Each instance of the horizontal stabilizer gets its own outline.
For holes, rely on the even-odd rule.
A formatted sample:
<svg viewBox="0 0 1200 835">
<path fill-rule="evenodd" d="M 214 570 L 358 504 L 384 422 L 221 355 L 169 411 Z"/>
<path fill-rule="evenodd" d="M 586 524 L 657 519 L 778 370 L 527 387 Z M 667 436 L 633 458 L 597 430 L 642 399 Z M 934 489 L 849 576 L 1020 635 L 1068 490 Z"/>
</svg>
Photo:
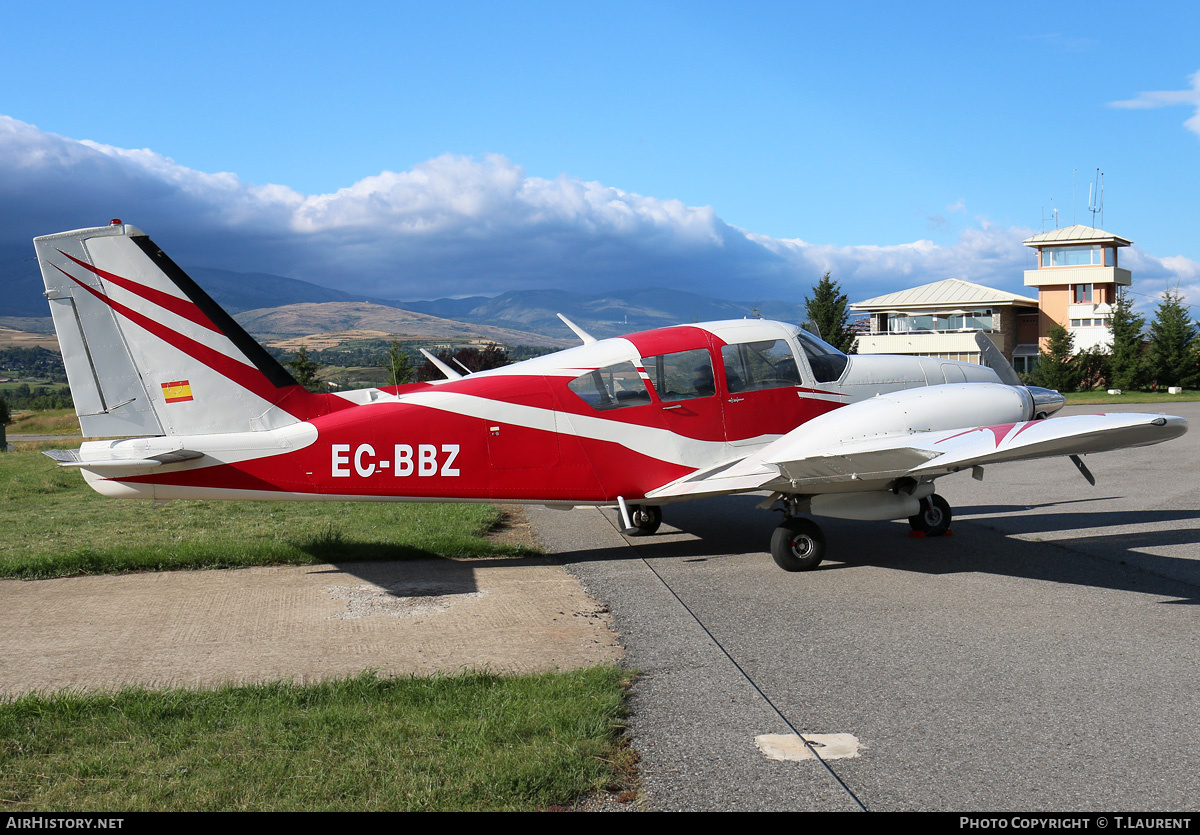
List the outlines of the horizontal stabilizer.
<svg viewBox="0 0 1200 835">
<path fill-rule="evenodd" d="M 203 457 L 203 453 L 190 450 L 180 450 L 160 453 L 145 458 L 123 457 L 98 458 L 83 460 L 79 450 L 54 449 L 44 451 L 44 454 L 58 462 L 60 467 L 92 469 L 96 470 L 111 469 L 152 468 Z"/>
</svg>

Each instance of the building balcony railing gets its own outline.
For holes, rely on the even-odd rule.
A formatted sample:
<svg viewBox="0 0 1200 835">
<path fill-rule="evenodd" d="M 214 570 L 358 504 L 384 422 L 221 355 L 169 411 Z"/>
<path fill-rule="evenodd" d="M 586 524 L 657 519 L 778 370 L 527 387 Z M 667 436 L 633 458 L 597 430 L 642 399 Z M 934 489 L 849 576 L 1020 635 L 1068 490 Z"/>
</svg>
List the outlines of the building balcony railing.
<svg viewBox="0 0 1200 835">
<path fill-rule="evenodd" d="M 988 333 L 1002 333 L 1003 329 L 999 327 L 963 327 L 959 328 L 923 329 L 889 330 L 884 330 L 873 328 L 868 331 L 869 336 L 904 336 L 928 334 L 932 335 L 961 334 L 981 332 Z"/>
</svg>

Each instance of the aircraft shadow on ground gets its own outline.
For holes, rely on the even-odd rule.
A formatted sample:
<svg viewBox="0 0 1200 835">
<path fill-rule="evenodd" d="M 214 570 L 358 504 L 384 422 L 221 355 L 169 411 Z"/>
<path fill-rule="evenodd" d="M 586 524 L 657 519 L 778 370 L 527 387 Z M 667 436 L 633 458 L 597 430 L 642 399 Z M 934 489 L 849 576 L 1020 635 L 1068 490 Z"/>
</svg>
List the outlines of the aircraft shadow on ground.
<svg viewBox="0 0 1200 835">
<path fill-rule="evenodd" d="M 402 598 L 427 597 L 467 594 L 481 591 L 476 574 L 480 569 L 549 564 L 549 559 L 544 557 L 515 558 L 511 557 L 491 557 L 463 560 L 451 559 L 417 549 L 403 548 L 404 556 L 379 556 L 376 547 L 364 561 L 331 561 L 332 568 L 321 567 L 311 569 L 310 574 L 348 575 L 381 588 L 393 597 Z"/>
<path fill-rule="evenodd" d="M 911 538 L 906 522 L 861 522 L 820 518 L 829 551 L 826 562 L 816 571 L 849 570 L 859 565 L 933 574 L 976 572 L 1172 597 L 1179 603 L 1200 604 L 1200 560 L 1146 553 L 1145 549 L 1200 543 L 1200 526 L 1186 523 L 1200 520 L 1200 510 L 1162 510 L 1035 514 L 1026 510 L 1074 502 L 1057 502 L 1040 505 L 960 507 L 955 515 L 1012 514 L 996 518 L 958 519 L 951 528 L 954 535 L 940 538 Z M 759 552 L 768 563 L 770 535 L 781 516 L 755 509 L 759 496 L 733 496 L 666 506 L 662 531 L 656 536 L 631 538 L 632 554 L 649 559 L 704 559 Z M 559 562 L 626 559 L 632 555 L 629 548 L 609 547 L 557 555 Z M 1088 533 L 1038 542 L 1014 537 L 1084 529 Z M 1166 529 L 1095 533 L 1099 530 L 1151 524 L 1171 525 Z"/>
</svg>

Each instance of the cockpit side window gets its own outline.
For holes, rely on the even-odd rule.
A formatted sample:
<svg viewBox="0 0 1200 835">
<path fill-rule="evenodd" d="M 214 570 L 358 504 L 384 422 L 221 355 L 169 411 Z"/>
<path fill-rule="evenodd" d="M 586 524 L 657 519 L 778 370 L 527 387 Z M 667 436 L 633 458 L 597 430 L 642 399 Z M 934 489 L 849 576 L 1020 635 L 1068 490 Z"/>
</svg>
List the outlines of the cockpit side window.
<svg viewBox="0 0 1200 835">
<path fill-rule="evenodd" d="M 592 407 L 599 411 L 649 404 L 651 397 L 635 366 L 630 362 L 622 362 L 592 371 L 587 372 L 568 383 L 568 388 Z"/>
<path fill-rule="evenodd" d="M 712 396 L 716 394 L 711 358 L 709 352 L 703 348 L 642 358 L 644 366 L 651 379 L 652 384 L 662 401 L 669 402 Z"/>
<path fill-rule="evenodd" d="M 806 331 L 799 331 L 798 337 L 806 355 L 816 381 L 821 382 L 833 382 L 840 378 L 848 363 L 848 358 L 845 354 Z"/>
<path fill-rule="evenodd" d="M 797 386 L 802 384 L 799 370 L 787 339 L 780 339 L 728 345 L 721 347 L 728 391 L 732 393 Z"/>
</svg>

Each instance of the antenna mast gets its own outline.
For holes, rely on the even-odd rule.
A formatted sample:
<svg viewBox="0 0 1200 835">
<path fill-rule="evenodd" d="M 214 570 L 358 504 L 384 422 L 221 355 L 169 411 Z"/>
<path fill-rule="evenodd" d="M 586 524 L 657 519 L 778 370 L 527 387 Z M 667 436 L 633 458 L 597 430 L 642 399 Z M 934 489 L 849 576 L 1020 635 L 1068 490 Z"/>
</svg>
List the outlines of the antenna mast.
<svg viewBox="0 0 1200 835">
<path fill-rule="evenodd" d="M 1102 227 L 1104 221 L 1103 216 L 1104 191 L 1103 174 L 1097 167 L 1095 182 L 1089 188 L 1089 203 L 1088 208 L 1092 215 L 1092 226 L 1096 228 L 1096 215 L 1100 214 L 1100 223 Z"/>
</svg>

